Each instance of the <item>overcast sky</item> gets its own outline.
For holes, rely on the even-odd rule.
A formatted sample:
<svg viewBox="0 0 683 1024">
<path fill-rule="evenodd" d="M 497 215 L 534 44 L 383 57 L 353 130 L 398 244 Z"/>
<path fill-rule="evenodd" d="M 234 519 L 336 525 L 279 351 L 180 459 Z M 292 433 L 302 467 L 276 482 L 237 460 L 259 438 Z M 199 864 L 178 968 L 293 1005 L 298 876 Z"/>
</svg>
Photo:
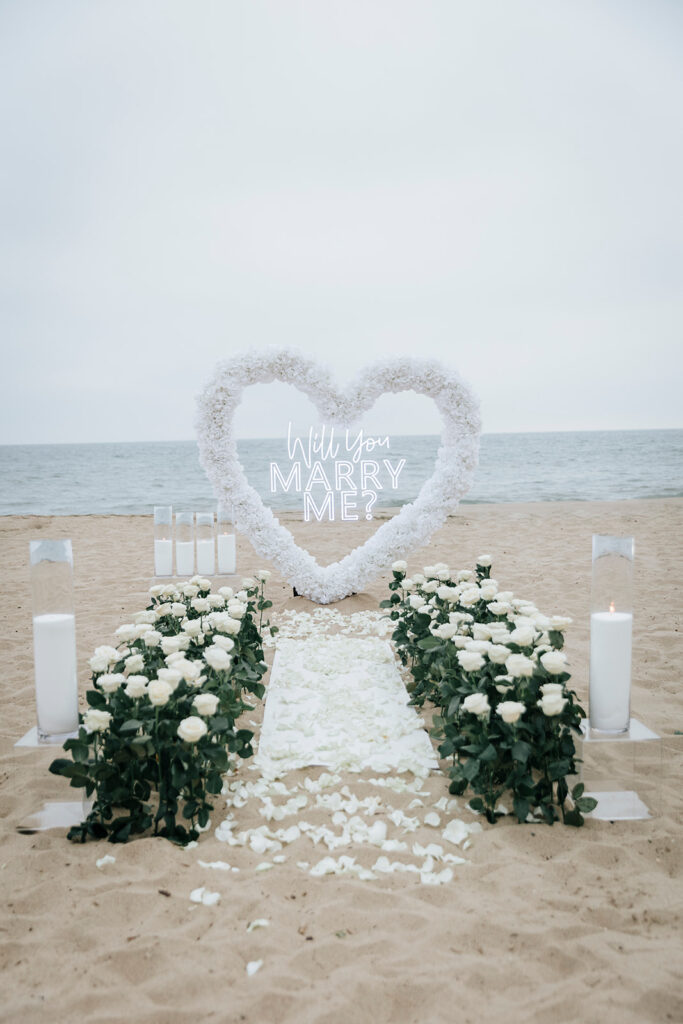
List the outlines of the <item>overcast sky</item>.
<svg viewBox="0 0 683 1024">
<path fill-rule="evenodd" d="M 683 4 L 678 0 L 255 0 L 4 0 L 0 5 L 0 317 L 1 356 L 0 443 L 193 438 L 194 399 L 218 359 L 250 347 L 287 344 L 326 360 L 343 380 L 380 355 L 438 357 L 461 371 L 480 397 L 486 431 L 683 427 Z M 287 411 L 282 401 L 255 401 L 244 410 L 244 431 L 270 435 Z M 425 399 L 411 406 L 412 429 L 434 429 Z"/>
</svg>

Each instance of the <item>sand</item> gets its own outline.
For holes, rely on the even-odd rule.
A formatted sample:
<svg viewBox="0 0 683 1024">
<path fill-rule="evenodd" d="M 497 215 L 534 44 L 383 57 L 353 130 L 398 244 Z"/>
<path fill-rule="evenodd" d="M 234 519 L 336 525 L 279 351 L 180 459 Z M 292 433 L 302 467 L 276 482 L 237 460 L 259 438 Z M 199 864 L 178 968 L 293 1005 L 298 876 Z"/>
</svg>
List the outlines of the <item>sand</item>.
<svg viewBox="0 0 683 1024">
<path fill-rule="evenodd" d="M 253 870 L 260 859 L 248 850 L 228 848 L 208 832 L 195 850 L 183 851 L 160 839 L 146 838 L 122 846 L 69 844 L 64 829 L 24 836 L 14 826 L 57 788 L 67 798 L 66 782 L 45 774 L 43 753 L 18 753 L 12 744 L 34 724 L 28 542 L 33 537 L 71 537 L 74 544 L 80 689 L 87 688 L 87 655 L 144 604 L 152 570 L 152 523 L 145 517 L 8 517 L 0 520 L 3 569 L 2 785 L 2 995 L 0 1019 L 10 1021 L 118 1021 L 315 1022 L 322 1024 L 430 1022 L 638 1022 L 683 1020 L 680 857 L 683 690 L 681 683 L 681 567 L 683 563 L 683 502 L 678 499 L 634 502 L 464 506 L 423 550 L 409 556 L 410 570 L 440 559 L 455 567 L 470 567 L 477 553 L 491 552 L 495 579 L 547 612 L 573 616 L 567 640 L 575 688 L 586 698 L 591 533 L 633 534 L 636 539 L 636 592 L 632 712 L 663 737 L 662 814 L 650 820 L 630 823 L 588 822 L 584 829 L 517 825 L 508 818 L 476 835 L 452 883 L 433 889 L 397 875 L 370 882 L 342 877 L 313 878 L 295 867 L 299 858 L 315 860 L 304 838 L 292 846 L 287 861 L 266 874 Z M 369 527 L 306 527 L 307 547 L 329 561 L 361 538 Z M 312 607 L 275 576 L 269 586 L 275 609 Z M 344 611 L 377 607 L 387 579 L 338 605 Z M 221 893 L 221 902 L 212 907 L 190 904 L 189 892 L 201 884 Z M 264 564 L 240 537 L 239 568 L 246 575 Z M 241 872 L 228 874 L 199 868 L 198 861 L 230 860 Z M 434 800 L 446 792 L 445 779 L 435 776 L 427 783 Z M 258 814 L 248 805 L 241 827 L 259 825 Z M 271 926 L 247 933 L 248 922 L 267 917 Z M 245 964 L 262 959 L 262 969 L 248 978 Z M 115 855 L 115 864 L 96 868 L 103 854 Z M 351 775 L 343 780 L 360 793 L 359 781 Z"/>
</svg>

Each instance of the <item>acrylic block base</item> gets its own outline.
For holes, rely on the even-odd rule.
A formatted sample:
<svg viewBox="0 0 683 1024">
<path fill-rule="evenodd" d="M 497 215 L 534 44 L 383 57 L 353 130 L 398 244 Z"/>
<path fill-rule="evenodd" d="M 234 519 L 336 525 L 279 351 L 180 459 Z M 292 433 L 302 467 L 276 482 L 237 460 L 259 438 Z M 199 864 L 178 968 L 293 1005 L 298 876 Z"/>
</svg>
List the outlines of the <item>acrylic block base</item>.
<svg viewBox="0 0 683 1024">
<path fill-rule="evenodd" d="M 620 734 L 603 733 L 590 728 L 588 721 L 582 722 L 583 738 L 578 756 L 582 759 L 580 779 L 586 785 L 584 795 L 598 800 L 597 808 L 585 817 L 607 821 L 647 819 L 659 815 L 661 808 L 662 751 L 662 738 L 633 717 L 627 732 Z"/>
<path fill-rule="evenodd" d="M 34 777 L 33 787 L 41 793 L 36 802 L 41 801 L 41 805 L 23 817 L 16 824 L 16 830 L 21 833 L 30 834 L 55 828 L 66 829 L 83 821 L 90 811 L 93 801 L 84 797 L 67 800 L 59 799 L 66 787 L 66 780 L 49 774 L 49 763 L 60 755 L 62 744 L 58 741 L 53 742 L 41 741 L 35 726 L 13 745 L 18 757 L 17 768 Z M 78 794 L 78 790 L 70 790 L 75 798 Z"/>
</svg>

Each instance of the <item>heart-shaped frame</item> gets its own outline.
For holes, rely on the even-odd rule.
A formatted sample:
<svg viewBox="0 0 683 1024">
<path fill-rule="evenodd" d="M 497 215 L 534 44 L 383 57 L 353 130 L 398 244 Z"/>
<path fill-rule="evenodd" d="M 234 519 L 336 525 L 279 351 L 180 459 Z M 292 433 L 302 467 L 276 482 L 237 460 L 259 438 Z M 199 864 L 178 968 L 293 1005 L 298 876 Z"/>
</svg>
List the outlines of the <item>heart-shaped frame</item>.
<svg viewBox="0 0 683 1024">
<path fill-rule="evenodd" d="M 200 460 L 220 501 L 233 506 L 235 524 L 250 540 L 257 553 L 271 561 L 298 593 L 322 604 L 337 601 L 362 588 L 397 559 L 426 542 L 458 504 L 471 485 L 478 460 L 480 421 L 478 401 L 457 373 L 434 361 L 407 359 L 384 360 L 365 369 L 343 391 L 335 388 L 329 372 L 299 353 L 281 348 L 254 354 L 248 353 L 220 363 L 198 400 L 197 428 Z M 444 424 L 433 475 L 424 483 L 415 500 L 384 524 L 365 542 L 339 561 L 322 567 L 311 554 L 298 546 L 289 530 L 280 524 L 247 479 L 238 458 L 232 420 L 246 386 L 277 381 L 294 385 L 316 405 L 322 417 L 330 424 L 349 426 L 385 392 L 413 391 L 432 398 L 440 411 Z"/>
</svg>

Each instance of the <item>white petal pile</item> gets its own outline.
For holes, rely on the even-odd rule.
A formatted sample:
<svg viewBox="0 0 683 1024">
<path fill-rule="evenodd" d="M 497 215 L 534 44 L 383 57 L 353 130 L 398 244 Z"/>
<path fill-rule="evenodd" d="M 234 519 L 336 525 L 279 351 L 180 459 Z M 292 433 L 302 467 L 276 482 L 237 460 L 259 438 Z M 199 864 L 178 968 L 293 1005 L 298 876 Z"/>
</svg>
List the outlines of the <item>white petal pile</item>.
<svg viewBox="0 0 683 1024">
<path fill-rule="evenodd" d="M 193 890 L 190 895 L 190 900 L 195 903 L 199 903 L 208 906 L 216 905 L 220 899 L 220 893 L 210 891 L 204 887 L 200 887 Z"/>
<path fill-rule="evenodd" d="M 357 772 L 367 769 L 377 772 L 409 772 L 424 778 L 438 764 L 423 722 L 408 702 L 409 698 L 389 644 L 378 639 L 352 639 L 337 637 L 323 637 L 315 640 L 284 640 L 279 643 L 269 685 L 259 747 L 254 763 L 265 778 L 273 779 L 293 769 L 316 765 Z"/>
</svg>

